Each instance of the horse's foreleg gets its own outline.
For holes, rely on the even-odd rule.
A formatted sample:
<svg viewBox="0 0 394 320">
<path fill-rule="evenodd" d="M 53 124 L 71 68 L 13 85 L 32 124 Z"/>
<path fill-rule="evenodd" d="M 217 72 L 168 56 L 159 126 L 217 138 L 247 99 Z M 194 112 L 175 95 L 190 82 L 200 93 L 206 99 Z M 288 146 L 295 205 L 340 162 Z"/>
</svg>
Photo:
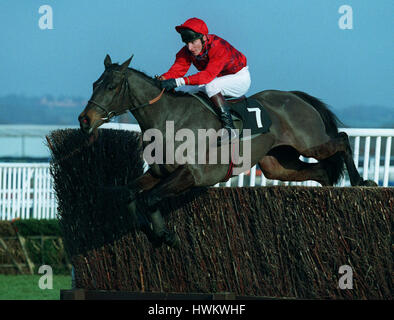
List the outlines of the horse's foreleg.
<svg viewBox="0 0 394 320">
<path fill-rule="evenodd" d="M 195 180 L 193 175 L 189 167 L 184 166 L 180 166 L 173 172 L 167 177 L 162 179 L 151 189 L 143 193 L 147 207 L 154 207 L 161 201 L 166 198 L 175 196 L 195 186 Z"/>
<path fill-rule="evenodd" d="M 172 247 L 177 247 L 180 243 L 179 237 L 173 232 L 171 232 L 166 229 L 164 220 L 157 206 L 163 199 L 173 196 L 175 196 L 195 186 L 195 180 L 189 168 L 183 166 L 178 168 L 167 177 L 163 179 L 152 189 L 146 191 L 139 195 L 138 204 L 147 215 L 152 224 L 154 239 L 150 239 L 154 245 L 158 246 L 163 242 Z"/>
<path fill-rule="evenodd" d="M 148 191 L 149 190 L 155 187 L 161 180 L 161 178 L 157 177 L 155 177 L 151 174 L 149 170 L 148 171 L 127 185 L 127 186 L 131 193 L 133 199 L 140 192 Z"/>
</svg>

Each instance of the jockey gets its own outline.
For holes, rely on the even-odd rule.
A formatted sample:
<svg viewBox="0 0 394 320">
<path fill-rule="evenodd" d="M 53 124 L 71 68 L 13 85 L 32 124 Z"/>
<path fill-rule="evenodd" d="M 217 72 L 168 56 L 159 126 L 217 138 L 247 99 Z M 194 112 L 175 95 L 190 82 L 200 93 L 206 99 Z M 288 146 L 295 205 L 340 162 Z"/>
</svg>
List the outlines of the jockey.
<svg viewBox="0 0 394 320">
<path fill-rule="evenodd" d="M 234 97 L 239 97 L 245 95 L 249 88 L 251 83 L 250 75 L 248 69 L 246 57 L 223 39 L 213 34 L 208 34 L 208 28 L 204 21 L 197 18 L 192 18 L 180 25 L 175 27 L 176 31 L 181 35 L 182 41 L 186 44 L 176 55 L 175 62 L 167 72 L 158 77 L 160 88 L 168 90 L 176 89 L 178 91 L 193 93 L 200 91 L 204 91 L 214 104 L 220 111 L 221 119 L 223 126 L 229 134 L 221 137 L 221 144 L 227 139 L 231 141 L 237 137 L 234 127 L 228 104 L 223 96 Z M 192 63 L 199 72 L 193 75 L 184 77 Z"/>
</svg>

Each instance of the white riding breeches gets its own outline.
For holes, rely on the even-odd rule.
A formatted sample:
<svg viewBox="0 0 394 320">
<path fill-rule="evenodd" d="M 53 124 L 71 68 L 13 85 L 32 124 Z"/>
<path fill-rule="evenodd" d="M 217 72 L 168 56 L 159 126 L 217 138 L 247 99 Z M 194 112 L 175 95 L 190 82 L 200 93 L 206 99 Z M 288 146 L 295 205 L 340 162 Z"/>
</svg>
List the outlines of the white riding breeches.
<svg viewBox="0 0 394 320">
<path fill-rule="evenodd" d="M 205 92 L 208 96 L 210 98 L 220 92 L 223 96 L 227 96 L 236 98 L 246 94 L 251 84 L 250 74 L 247 66 L 242 69 L 236 73 L 215 78 L 215 79 L 208 83 L 203 85 L 186 85 L 179 87 L 174 90 L 189 93 L 195 93 L 201 91 Z"/>
</svg>

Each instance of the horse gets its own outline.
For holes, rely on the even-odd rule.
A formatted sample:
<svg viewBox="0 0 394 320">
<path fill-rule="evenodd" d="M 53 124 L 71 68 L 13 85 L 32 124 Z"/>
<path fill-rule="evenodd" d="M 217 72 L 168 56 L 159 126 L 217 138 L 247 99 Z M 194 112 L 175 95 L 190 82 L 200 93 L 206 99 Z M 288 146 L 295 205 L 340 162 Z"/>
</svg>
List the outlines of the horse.
<svg viewBox="0 0 394 320">
<path fill-rule="evenodd" d="M 271 120 L 271 126 L 267 132 L 250 138 L 250 166 L 259 165 L 266 178 L 284 181 L 300 181 L 313 180 L 324 186 L 334 186 L 343 175 L 346 166 L 352 186 L 376 186 L 375 182 L 361 178 L 353 161 L 352 152 L 347 134 L 338 130 L 339 120 L 324 102 L 304 92 L 294 91 L 264 90 L 249 97 L 260 102 L 265 108 Z M 112 118 L 130 110 L 140 126 L 142 135 L 153 129 L 158 130 L 166 135 L 166 123 L 173 121 L 174 130 L 188 129 L 196 135 L 199 129 L 208 129 L 220 130 L 222 125 L 218 116 L 203 105 L 200 100 L 189 94 L 161 91 L 155 78 L 129 67 L 133 55 L 122 64 L 112 63 L 111 57 L 107 54 L 104 60 L 105 69 L 99 79 L 93 83 L 93 93 L 86 106 L 78 118 L 81 130 L 89 137 L 97 136 L 97 129 Z M 218 163 L 178 162 L 151 163 L 147 171 L 127 186 L 130 193 L 129 212 L 137 217 L 142 230 L 156 248 L 164 243 L 171 247 L 178 248 L 181 242 L 176 232 L 167 230 L 164 219 L 157 205 L 165 199 L 179 195 L 194 188 L 205 188 L 229 179 L 233 174 L 228 170 L 232 159 Z M 317 159 L 317 163 L 307 163 L 300 160 L 300 156 Z M 245 145 L 246 141 L 240 141 L 240 151 Z M 180 145 L 182 141 L 174 141 L 175 147 Z M 207 153 L 210 148 L 209 144 L 203 152 Z M 144 149 L 149 145 L 144 141 Z M 170 142 L 164 141 L 164 146 Z"/>
</svg>

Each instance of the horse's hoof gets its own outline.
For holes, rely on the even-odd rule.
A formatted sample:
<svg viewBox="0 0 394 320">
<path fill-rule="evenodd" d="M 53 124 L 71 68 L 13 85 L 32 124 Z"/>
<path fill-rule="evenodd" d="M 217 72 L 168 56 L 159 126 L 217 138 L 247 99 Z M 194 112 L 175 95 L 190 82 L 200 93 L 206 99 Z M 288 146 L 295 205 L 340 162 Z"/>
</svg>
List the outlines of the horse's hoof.
<svg viewBox="0 0 394 320">
<path fill-rule="evenodd" d="M 146 227 L 141 230 L 144 232 L 154 249 L 159 248 L 163 245 L 164 241 L 164 237 L 163 236 L 159 236 L 153 231 L 151 227 Z"/>
<path fill-rule="evenodd" d="M 164 244 L 165 244 L 172 248 L 176 249 L 180 247 L 181 242 L 179 236 L 175 233 L 177 232 L 172 232 L 165 230 L 162 235 L 159 236 L 153 232 L 148 236 L 148 239 L 151 243 L 154 248 L 159 248 Z"/>
<path fill-rule="evenodd" d="M 157 249 L 155 248 L 160 248 L 163 244 L 164 243 L 162 239 L 161 239 L 155 238 L 157 239 L 151 239 L 150 241 L 153 247 L 153 248 Z"/>
<path fill-rule="evenodd" d="M 165 234 L 164 239 L 164 243 L 168 245 L 168 246 L 173 248 L 176 249 L 180 247 L 181 241 L 179 237 L 176 232 L 169 232 Z"/>
<path fill-rule="evenodd" d="M 377 187 L 379 185 L 374 182 L 376 181 L 371 180 L 363 180 L 360 185 L 361 186 L 373 187 Z"/>
</svg>

